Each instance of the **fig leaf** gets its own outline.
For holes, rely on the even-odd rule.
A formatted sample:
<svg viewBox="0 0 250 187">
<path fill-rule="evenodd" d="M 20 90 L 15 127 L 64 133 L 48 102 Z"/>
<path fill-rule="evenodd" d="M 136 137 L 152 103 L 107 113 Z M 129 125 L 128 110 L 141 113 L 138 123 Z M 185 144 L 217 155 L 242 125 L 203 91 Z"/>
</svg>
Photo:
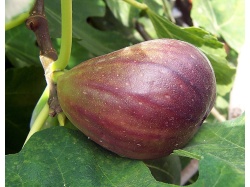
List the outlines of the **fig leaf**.
<svg viewBox="0 0 250 187">
<path fill-rule="evenodd" d="M 204 124 L 197 135 L 193 138 L 185 148 L 181 150 L 176 150 L 174 153 L 181 156 L 192 157 L 199 160 L 199 178 L 196 185 L 200 185 L 205 184 L 205 186 L 244 186 L 245 176 L 245 116 L 244 114 L 238 118 L 233 120 L 215 124 Z"/>
<path fill-rule="evenodd" d="M 48 186 L 126 186 L 162 186 L 167 187 L 176 185 L 166 184 L 155 180 L 150 173 L 149 169 L 140 161 L 133 160 L 120 157 L 102 148 L 90 140 L 77 130 L 72 130 L 62 127 L 53 127 L 34 134 L 21 151 L 16 154 L 6 156 L 6 186 L 27 186 L 31 185 Z M 235 120 L 217 124 L 204 124 L 200 131 L 184 149 L 174 151 L 178 155 L 196 158 L 200 159 L 199 168 L 199 179 L 191 186 L 239 186 L 244 184 L 244 128 L 245 118 L 242 116 Z"/>
<path fill-rule="evenodd" d="M 193 20 L 196 25 L 204 28 L 208 31 L 218 36 L 222 36 L 227 43 L 239 53 L 245 39 L 245 16 L 244 18 L 245 12 L 245 4 L 244 0 L 233 0 L 227 1 L 223 0 L 215 1 L 209 1 L 197 0 L 193 2 L 193 6 L 191 14 Z"/>
<path fill-rule="evenodd" d="M 139 11 L 138 9 L 123 1 L 111 0 L 106 0 L 108 6 L 112 12 L 115 18 L 119 20 L 122 24 L 128 27 L 133 27 L 134 23 L 133 24 L 133 19 L 138 19 L 139 15 Z"/>
<path fill-rule="evenodd" d="M 106 186 L 128 186 L 129 183 L 132 186 L 157 186 L 157 183 L 151 175 L 149 169 L 141 161 L 137 161 L 120 157 L 98 146 L 77 130 L 71 130 L 64 127 L 51 127 L 51 128 L 38 132 L 32 136 L 20 153 L 6 156 L 6 186 L 35 186 Z"/>
<path fill-rule="evenodd" d="M 73 4 L 73 16 L 72 14 L 73 22 L 73 38 L 78 39 L 78 44 L 87 49 L 92 53 L 97 56 L 102 55 L 127 46 L 131 43 L 123 34 L 115 31 L 108 30 L 104 32 L 95 28 L 93 24 L 87 22 L 91 22 L 91 18 L 100 17 L 100 18 L 105 16 L 105 3 L 101 0 L 88 0 L 84 1 L 78 0 L 74 0 L 72 6 Z M 60 10 L 60 6 L 58 6 L 58 1 L 48 1 L 45 5 L 46 15 L 48 19 L 51 37 L 56 38 L 60 37 L 61 29 Z M 83 12 L 83 6 L 89 8 L 85 8 Z"/>
<path fill-rule="evenodd" d="M 12 29 L 5 32 L 5 54 L 13 66 L 18 68 L 28 66 L 41 66 L 38 55 L 39 55 L 39 49 L 36 45 L 36 38 L 34 34 L 26 28 L 25 24 L 22 24 L 22 25 L 15 27 Z"/>
<path fill-rule="evenodd" d="M 223 48 L 223 44 L 216 39 L 213 35 L 206 31 L 199 28 L 189 27 L 191 28 L 182 28 L 172 23 L 165 18 L 153 12 L 153 11 L 148 8 L 147 13 L 154 26 L 157 33 L 160 38 L 170 38 L 177 39 L 188 42 L 194 45 L 202 50 L 210 60 L 215 72 L 217 84 L 226 85 L 230 84 L 236 71 L 234 67 L 231 67 L 225 58 L 226 54 Z"/>
</svg>

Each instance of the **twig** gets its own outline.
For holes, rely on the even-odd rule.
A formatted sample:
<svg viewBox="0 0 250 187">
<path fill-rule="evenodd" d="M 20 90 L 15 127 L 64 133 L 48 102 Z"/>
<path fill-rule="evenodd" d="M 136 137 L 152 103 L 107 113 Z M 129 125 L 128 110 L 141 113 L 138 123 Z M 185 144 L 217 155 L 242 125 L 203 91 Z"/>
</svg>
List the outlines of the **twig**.
<svg viewBox="0 0 250 187">
<path fill-rule="evenodd" d="M 144 26 L 141 24 L 136 20 L 135 23 L 135 28 L 145 41 L 149 40 L 153 40 L 152 39 L 149 34 L 145 31 Z"/>
<path fill-rule="evenodd" d="M 182 186 L 186 184 L 189 180 L 189 179 L 193 177 L 194 174 L 198 171 L 198 167 L 199 163 L 198 160 L 194 159 L 192 159 L 188 165 L 181 171 L 181 180 L 180 185 Z"/>
<path fill-rule="evenodd" d="M 40 49 L 40 60 L 43 66 L 45 74 L 46 81 L 49 88 L 49 98 L 48 102 L 50 110 L 49 115 L 53 117 L 58 113 L 62 111 L 58 102 L 57 95 L 56 86 L 54 82 L 52 80 L 52 76 L 53 72 L 52 72 L 50 67 L 53 62 L 57 60 L 58 57 L 56 51 L 53 46 L 51 40 L 49 32 L 48 23 L 48 22 L 45 15 L 44 6 L 44 0 L 37 0 L 31 12 L 30 11 L 30 16 L 26 21 L 26 26 L 35 33 L 38 45 Z"/>
<path fill-rule="evenodd" d="M 223 122 L 226 121 L 226 118 L 218 112 L 218 111 L 214 106 L 211 111 L 211 113 L 219 122 Z"/>
<path fill-rule="evenodd" d="M 55 61 L 57 58 L 57 54 L 55 49 L 53 48 L 49 33 L 48 24 L 47 20 L 45 16 L 44 7 L 44 1 L 42 0 L 37 0 L 33 8 L 30 13 L 30 15 L 26 21 L 26 26 L 35 33 L 38 45 L 39 45 L 40 51 L 40 55 L 46 56 L 47 57 Z"/>
</svg>

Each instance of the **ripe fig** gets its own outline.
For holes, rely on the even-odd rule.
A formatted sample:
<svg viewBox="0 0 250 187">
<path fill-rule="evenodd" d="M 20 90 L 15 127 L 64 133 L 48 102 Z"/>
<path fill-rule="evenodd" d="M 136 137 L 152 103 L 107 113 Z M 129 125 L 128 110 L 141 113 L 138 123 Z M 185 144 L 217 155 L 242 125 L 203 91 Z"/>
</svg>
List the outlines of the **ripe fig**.
<svg viewBox="0 0 250 187">
<path fill-rule="evenodd" d="M 215 102 L 216 90 L 216 82 L 214 72 L 209 61 L 203 53 L 192 45 L 182 41 L 170 39 L 157 39 L 144 42 L 98 57 L 85 61 L 67 72 L 59 78 L 57 87 L 59 102 L 65 114 L 71 122 L 87 136 L 98 144 L 109 150 L 122 156 L 134 159 L 153 159 L 165 156 L 171 153 L 174 149 L 178 149 L 184 147 L 197 131 L 210 112 Z"/>
</svg>

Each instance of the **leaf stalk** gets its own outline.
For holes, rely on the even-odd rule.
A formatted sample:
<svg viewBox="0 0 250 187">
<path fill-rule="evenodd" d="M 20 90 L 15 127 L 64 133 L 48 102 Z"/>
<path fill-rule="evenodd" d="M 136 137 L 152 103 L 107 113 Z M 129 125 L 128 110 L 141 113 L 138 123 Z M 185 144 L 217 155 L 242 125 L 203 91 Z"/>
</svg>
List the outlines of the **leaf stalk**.
<svg viewBox="0 0 250 187">
<path fill-rule="evenodd" d="M 51 69 L 53 72 L 56 71 L 65 69 L 69 61 L 71 52 L 72 40 L 72 0 L 61 0 L 61 16 L 62 22 L 61 24 L 62 28 L 61 40 L 61 44 L 59 56 L 57 60 L 52 64 Z"/>
<path fill-rule="evenodd" d="M 146 10 L 148 7 L 146 4 L 137 2 L 138 1 L 132 0 L 122 0 L 137 8 L 142 10 Z"/>
<path fill-rule="evenodd" d="M 30 131 L 24 143 L 25 146 L 26 143 L 32 135 L 40 130 L 41 130 L 42 127 L 44 123 L 48 117 L 49 111 L 49 105 L 46 103 L 41 111 L 34 122 L 33 126 L 32 126 Z"/>
<path fill-rule="evenodd" d="M 29 15 L 28 11 L 27 13 L 24 13 L 19 16 L 13 20 L 9 22 L 8 21 L 5 25 L 5 31 L 9 30 L 17 26 L 22 24 L 29 16 Z"/>
</svg>

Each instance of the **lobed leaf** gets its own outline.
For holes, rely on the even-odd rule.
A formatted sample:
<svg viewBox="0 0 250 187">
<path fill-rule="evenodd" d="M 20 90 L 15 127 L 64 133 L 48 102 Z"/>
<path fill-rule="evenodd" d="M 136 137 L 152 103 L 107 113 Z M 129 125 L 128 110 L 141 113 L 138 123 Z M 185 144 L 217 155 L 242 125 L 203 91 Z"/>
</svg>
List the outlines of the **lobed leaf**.
<svg viewBox="0 0 250 187">
<path fill-rule="evenodd" d="M 216 80 L 218 84 L 226 85 L 231 83 L 236 70 L 227 63 L 226 56 L 222 43 L 218 41 L 215 37 L 206 31 L 198 28 L 182 28 L 172 23 L 163 17 L 158 15 L 151 10 L 147 8 L 147 13 L 153 24 L 157 33 L 160 38 L 172 38 L 177 39 L 188 42 L 194 45 L 199 48 L 204 52 L 211 62 L 215 72 Z"/>
<path fill-rule="evenodd" d="M 182 168 L 179 156 L 173 154 L 169 155 L 169 156 L 153 160 L 147 160 L 143 162 L 146 164 L 157 181 L 179 185 L 180 184 L 181 170 Z"/>
<path fill-rule="evenodd" d="M 19 26 L 5 32 L 5 53 L 7 57 L 11 63 L 14 67 L 38 66 L 41 66 L 39 58 L 39 49 L 36 45 L 36 38 L 34 34 L 34 33 L 26 28 L 25 24 Z"/>
<path fill-rule="evenodd" d="M 244 0 L 232 0 L 228 1 L 224 0 L 210 1 L 197 0 L 193 2 L 193 7 L 191 13 L 192 18 L 195 25 L 205 28 L 208 31 L 218 36 L 222 36 L 227 43 L 238 52 L 239 52 L 244 42 L 245 38 L 245 29 L 244 4 L 245 4 Z"/>
<path fill-rule="evenodd" d="M 72 130 L 62 127 L 53 127 L 48 129 L 47 129 L 33 135 L 22 150 L 18 154 L 6 156 L 6 178 L 5 180 L 6 186 L 79 186 L 161 186 L 165 185 L 156 181 L 151 175 L 149 169 L 141 162 L 120 157 L 100 147 L 87 138 L 80 131 Z"/>
<path fill-rule="evenodd" d="M 97 17 L 101 17 L 105 16 L 106 11 L 104 2 L 101 0 L 85 0 L 84 2 L 80 0 L 75 0 L 71 3 L 73 3 L 73 37 L 79 41 L 76 42 L 96 56 L 106 54 L 113 51 L 130 45 L 131 41 L 125 36 L 120 32 L 109 30 L 105 31 L 99 30 L 93 27 L 88 21 L 90 18 Z M 61 4 L 59 0 L 51 1 L 46 2 L 45 6 L 46 10 L 46 15 L 48 19 L 51 36 L 55 38 L 60 37 L 61 29 L 60 6 L 57 5 Z M 83 12 L 83 6 L 86 7 Z"/>
<path fill-rule="evenodd" d="M 28 186 L 32 185 L 45 186 L 138 186 L 176 186 L 155 181 L 147 167 L 140 161 L 123 158 L 112 153 L 102 148 L 91 141 L 80 132 L 76 130 L 72 130 L 62 127 L 53 127 L 34 134 L 22 150 L 18 154 L 6 156 L 6 186 Z M 233 121 L 229 121 L 219 124 L 204 124 L 196 135 L 184 149 L 176 150 L 175 154 L 200 160 L 199 165 L 199 179 L 191 186 L 231 186 L 236 187 L 244 185 L 244 128 L 245 118 L 243 116 Z M 178 175 L 176 175 L 175 170 L 170 167 L 159 168 L 165 172 L 170 172 L 168 176 L 176 177 L 172 181 L 178 179 Z M 148 165 L 157 168 L 158 163 L 162 163 L 163 159 L 147 162 Z M 162 180 L 161 176 L 157 174 L 158 180 Z M 160 172 L 156 170 L 151 173 Z"/>
<path fill-rule="evenodd" d="M 138 9 L 123 1 L 111 0 L 106 0 L 107 5 L 110 9 L 114 15 L 116 19 L 120 21 L 123 25 L 129 27 L 133 27 L 134 23 L 133 24 L 133 20 L 138 18 L 139 16 L 139 11 Z"/>
<path fill-rule="evenodd" d="M 53 127 L 34 134 L 26 145 L 19 153 L 6 156 L 6 186 L 129 186 L 175 186 L 155 181 L 148 168 L 141 162 L 120 157 L 102 148 L 88 139 L 81 132 L 60 127 Z M 199 172 L 199 179 L 191 186 L 244 186 L 244 176 L 245 172 L 244 159 L 244 133 L 245 116 L 241 117 L 235 120 L 217 124 L 204 124 L 198 133 L 184 149 L 175 151 L 175 154 L 200 159 Z M 6 133 L 7 153 L 16 152 L 22 145 L 28 130 L 28 124 L 32 110 L 45 85 L 42 68 L 32 68 L 13 69 L 6 72 Z M 83 12 L 83 1 L 77 0 L 72 3 L 74 11 L 73 19 L 74 27 L 73 33 L 74 37 L 73 53 L 69 67 L 73 67 L 82 59 L 90 58 L 94 55 L 99 55 L 107 53 L 131 44 L 131 39 L 121 33 L 109 30 L 99 30 L 88 23 L 88 17 L 102 17 L 106 14 L 104 1 L 98 0 L 85 0 Z M 147 12 L 159 37 L 175 38 L 189 42 L 200 48 L 210 60 L 216 73 L 217 82 L 221 88 L 221 93 L 225 94 L 225 86 L 229 92 L 235 69 L 229 66 L 225 59 L 226 55 L 220 42 L 212 35 L 206 31 L 196 28 L 181 28 L 173 24 L 164 18 L 149 10 Z M 39 51 L 35 44 L 35 36 L 22 25 L 6 32 L 6 55 L 16 67 L 21 67 L 40 64 L 38 57 Z M 50 24 L 50 29 L 53 37 L 60 37 L 60 1 L 46 1 L 46 9 Z M 171 167 L 162 168 L 164 172 L 170 172 L 168 176 L 174 176 L 172 182 L 177 184 L 178 176 L 172 166 Z M 56 118 L 47 120 L 49 124 Z M 229 36 L 237 30 L 236 26 Z M 160 177 L 166 177 L 166 175 L 156 175 Z M 152 166 L 158 166 L 156 161 Z M 10 146 L 16 150 L 9 150 Z M 234 47 L 239 44 L 230 44 Z M 123 21 L 129 21 L 126 17 Z"/>
<path fill-rule="evenodd" d="M 197 186 L 202 185 L 209 186 L 232 186 L 236 187 L 240 186 L 244 186 L 245 176 L 245 114 L 236 119 L 216 124 L 204 124 L 197 135 L 195 136 L 183 150 L 178 150 L 174 151 L 176 155 L 191 157 L 195 158 L 200 160 L 199 165 L 199 178 L 197 182 L 192 185 Z"/>
</svg>

